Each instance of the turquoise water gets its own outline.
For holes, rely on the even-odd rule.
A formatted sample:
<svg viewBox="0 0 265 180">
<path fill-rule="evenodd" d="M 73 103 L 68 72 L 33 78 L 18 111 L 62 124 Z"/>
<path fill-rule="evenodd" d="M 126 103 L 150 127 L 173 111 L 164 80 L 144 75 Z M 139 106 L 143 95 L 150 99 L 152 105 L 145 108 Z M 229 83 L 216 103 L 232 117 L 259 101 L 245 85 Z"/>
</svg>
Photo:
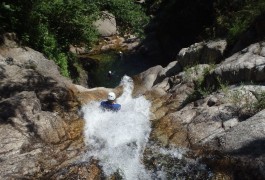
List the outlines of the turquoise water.
<svg viewBox="0 0 265 180">
<path fill-rule="evenodd" d="M 96 59 L 98 62 L 98 67 L 95 68 L 91 70 L 90 76 L 93 80 L 95 88 L 96 87 L 102 87 L 113 88 L 119 85 L 121 78 L 125 75 L 129 76 L 131 77 L 144 71 L 150 67 L 143 57 L 139 55 L 130 55 L 126 54 L 120 55 L 119 53 L 115 52 L 107 52 L 109 53 L 104 53 L 96 55 L 90 56 L 92 59 Z M 108 75 L 109 70 L 110 71 L 114 74 L 110 78 Z"/>
</svg>

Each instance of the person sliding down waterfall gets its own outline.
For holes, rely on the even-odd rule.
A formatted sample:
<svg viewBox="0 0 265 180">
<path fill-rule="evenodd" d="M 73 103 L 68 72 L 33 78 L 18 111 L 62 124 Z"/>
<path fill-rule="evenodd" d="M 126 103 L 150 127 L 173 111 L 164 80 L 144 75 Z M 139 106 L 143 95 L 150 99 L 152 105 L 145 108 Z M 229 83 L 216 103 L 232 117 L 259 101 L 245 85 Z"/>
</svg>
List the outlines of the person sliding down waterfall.
<svg viewBox="0 0 265 180">
<path fill-rule="evenodd" d="M 115 102 L 116 96 L 114 92 L 110 92 L 108 95 L 108 97 L 107 101 L 102 101 L 100 105 L 100 106 L 103 110 L 107 110 L 116 111 L 116 112 L 120 110 L 121 109 L 121 105 L 116 103 Z"/>
</svg>

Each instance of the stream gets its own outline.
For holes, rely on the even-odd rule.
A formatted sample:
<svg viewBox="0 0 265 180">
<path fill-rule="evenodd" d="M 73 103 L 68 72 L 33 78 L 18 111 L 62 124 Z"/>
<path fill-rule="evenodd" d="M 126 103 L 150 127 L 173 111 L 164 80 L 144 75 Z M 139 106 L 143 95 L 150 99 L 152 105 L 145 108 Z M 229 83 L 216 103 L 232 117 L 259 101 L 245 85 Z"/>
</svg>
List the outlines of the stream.
<svg viewBox="0 0 265 180">
<path fill-rule="evenodd" d="M 117 52 L 112 51 L 99 54 L 89 56 L 89 58 L 94 59 L 97 63 L 97 67 L 92 68 L 89 74 L 91 79 L 93 80 L 93 87 L 100 87 L 113 88 L 119 85 L 120 82 L 123 76 L 126 75 L 131 77 L 144 71 L 150 67 L 153 66 L 152 62 L 146 60 L 143 56 L 135 54 L 121 54 Z M 109 71 L 111 71 L 112 76 L 108 76 Z"/>
<path fill-rule="evenodd" d="M 104 176 L 109 177 L 118 173 L 122 179 L 131 180 L 147 180 L 152 179 L 156 180 L 179 179 L 211 179 L 213 175 L 210 169 L 197 158 L 189 158 L 187 154 L 189 150 L 187 149 L 164 147 L 160 146 L 148 138 L 151 132 L 150 113 L 151 103 L 142 96 L 134 98 L 131 96 L 133 88 L 133 80 L 128 76 L 124 76 L 120 83 L 123 87 L 123 94 L 116 101 L 123 106 L 119 112 L 103 112 L 101 108 L 99 108 L 100 102 L 92 102 L 82 107 L 82 111 L 84 115 L 85 123 L 85 127 L 84 132 L 85 140 L 88 150 L 85 156 L 85 160 L 89 161 L 94 159 L 98 160 L 100 166 L 104 172 Z"/>
</svg>

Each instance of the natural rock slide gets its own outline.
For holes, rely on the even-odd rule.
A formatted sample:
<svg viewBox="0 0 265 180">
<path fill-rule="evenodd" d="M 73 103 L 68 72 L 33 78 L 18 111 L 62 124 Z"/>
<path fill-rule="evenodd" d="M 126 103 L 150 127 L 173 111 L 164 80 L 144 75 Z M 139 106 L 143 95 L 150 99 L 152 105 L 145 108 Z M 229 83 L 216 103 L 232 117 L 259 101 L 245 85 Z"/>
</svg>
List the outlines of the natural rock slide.
<svg viewBox="0 0 265 180">
<path fill-rule="evenodd" d="M 262 93 L 265 89 L 264 85 L 265 71 L 265 42 L 255 43 L 225 59 L 223 53 L 226 48 L 226 43 L 223 39 L 214 41 L 197 43 L 180 51 L 178 57 L 166 67 L 158 66 L 153 67 L 132 78 L 134 82 L 131 98 L 136 102 L 140 97 L 150 104 L 150 113 L 146 116 L 150 121 L 143 120 L 141 125 L 133 127 L 139 130 L 146 124 L 150 123 L 150 136 L 145 136 L 144 140 L 136 138 L 136 146 L 133 142 L 128 144 L 134 151 L 124 151 L 130 153 L 137 152 L 151 179 L 155 179 L 152 173 L 166 179 L 167 175 L 153 169 L 161 169 L 161 166 L 148 164 L 152 154 L 148 152 L 156 145 L 163 149 L 182 149 L 190 152 L 195 156 L 204 157 L 206 165 L 210 168 L 211 175 L 207 175 L 208 178 L 223 177 L 229 178 L 236 177 L 245 177 L 259 179 L 265 179 L 265 160 L 264 156 L 265 142 L 265 110 L 256 109 L 255 103 L 262 100 Z M 0 147 L 0 179 L 72 179 L 85 178 L 90 179 L 119 178 L 112 168 L 117 167 L 121 169 L 119 162 L 114 163 L 113 160 L 107 165 L 100 161 L 101 155 L 97 158 L 87 158 L 89 153 L 96 157 L 97 144 L 89 144 L 90 140 L 101 137 L 97 132 L 83 131 L 91 129 L 88 119 L 92 119 L 97 122 L 97 117 L 89 117 L 96 113 L 94 111 L 81 113 L 80 108 L 85 105 L 104 99 L 108 91 L 112 90 L 117 93 L 120 97 L 124 97 L 124 86 L 119 86 L 114 89 L 101 88 L 87 89 L 75 84 L 60 75 L 56 65 L 41 54 L 28 47 L 21 47 L 8 39 L 1 45 L 0 52 Z M 120 175 L 128 179 L 135 170 L 126 168 Z M 110 156 L 108 152 L 115 144 L 108 144 L 109 136 L 104 136 L 109 149 L 101 153 L 105 156 Z M 125 138 L 122 147 L 127 150 Z M 117 139 L 120 135 L 116 132 L 115 140 L 119 144 Z M 179 152 L 177 159 L 183 158 Z M 209 158 L 218 155 L 219 159 Z M 132 107 L 131 100 L 127 108 Z M 180 173 L 178 177 L 187 177 Z M 94 128 L 101 128 L 94 124 Z M 128 134 L 128 139 L 132 138 Z"/>
</svg>

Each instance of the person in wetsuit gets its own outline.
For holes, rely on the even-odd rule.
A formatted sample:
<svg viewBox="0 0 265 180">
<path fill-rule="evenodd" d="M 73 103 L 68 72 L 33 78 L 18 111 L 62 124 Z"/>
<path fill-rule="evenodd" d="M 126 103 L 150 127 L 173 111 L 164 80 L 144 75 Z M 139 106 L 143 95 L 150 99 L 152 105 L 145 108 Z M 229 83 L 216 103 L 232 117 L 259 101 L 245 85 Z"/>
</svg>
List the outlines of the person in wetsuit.
<svg viewBox="0 0 265 180">
<path fill-rule="evenodd" d="M 110 70 L 107 75 L 108 79 L 111 79 L 113 75 L 113 74 Z"/>
<path fill-rule="evenodd" d="M 116 103 L 115 102 L 116 96 L 114 92 L 110 92 L 108 95 L 108 97 L 107 101 L 102 101 L 100 105 L 101 108 L 105 110 L 118 111 L 121 109 L 121 105 Z"/>
</svg>

